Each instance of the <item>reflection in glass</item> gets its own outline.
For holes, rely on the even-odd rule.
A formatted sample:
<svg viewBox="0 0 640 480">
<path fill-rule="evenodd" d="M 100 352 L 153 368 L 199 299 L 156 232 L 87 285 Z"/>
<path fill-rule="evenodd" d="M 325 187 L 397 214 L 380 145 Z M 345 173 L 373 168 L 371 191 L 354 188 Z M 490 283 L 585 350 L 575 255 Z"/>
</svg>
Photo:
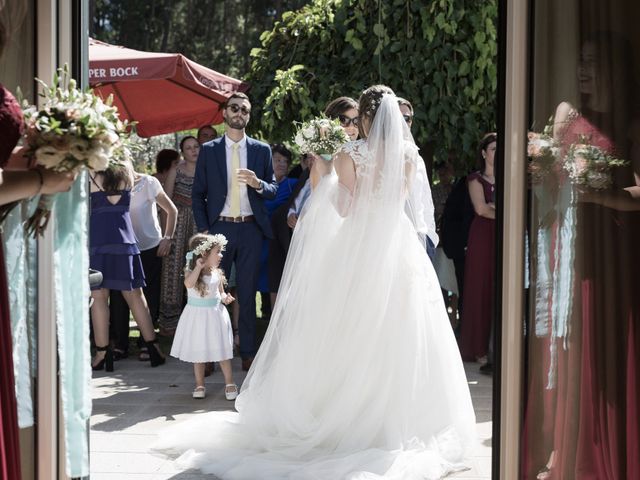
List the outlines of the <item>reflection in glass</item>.
<svg viewBox="0 0 640 480">
<path fill-rule="evenodd" d="M 0 478 L 5 471 L 7 476 L 28 479 L 35 478 L 36 429 L 34 425 L 38 415 L 34 398 L 36 379 L 37 339 L 36 334 L 37 252 L 35 239 L 26 237 L 24 233 L 24 223 L 30 214 L 29 202 L 23 202 L 11 210 L 0 226 L 0 260 L 3 264 L 0 273 L 8 278 L 8 292 L 7 305 L 1 305 L 2 309 L 8 308 L 11 314 L 4 316 L 0 313 L 0 322 L 10 322 L 11 335 L 3 335 L 1 348 L 11 356 L 12 366 L 7 360 L 0 366 L 3 370 L 0 380 L 0 405 L 0 414 L 3 431 L 0 435 L 0 443 L 5 447 L 0 455 Z M 0 48 L 0 84 L 13 94 L 17 94 L 19 88 L 26 99 L 34 102 L 34 62 L 29 60 L 35 58 L 34 46 L 35 0 L 5 2 L 0 0 L 0 22 L 4 27 L 6 35 L 4 48 Z M 13 432 L 16 415 L 19 432 Z M 9 402 L 6 395 L 10 395 L 14 398 Z M 12 433 L 18 433 L 18 438 L 13 437 Z M 11 167 L 24 167 L 18 164 Z"/>
<path fill-rule="evenodd" d="M 535 125 L 557 107 L 547 130 L 530 135 L 530 259 L 531 271 L 527 328 L 527 377 L 522 449 L 522 479 L 640 479 L 640 394 L 640 284 L 634 276 L 640 264 L 640 116 L 633 66 L 640 42 L 636 31 L 619 22 L 639 9 L 630 2 L 580 2 L 563 32 L 548 26 L 561 19 L 556 11 L 541 1 L 534 27 L 534 78 L 532 94 Z M 574 37 L 568 43 L 577 46 L 573 52 L 563 52 L 564 66 L 552 45 Z"/>
</svg>

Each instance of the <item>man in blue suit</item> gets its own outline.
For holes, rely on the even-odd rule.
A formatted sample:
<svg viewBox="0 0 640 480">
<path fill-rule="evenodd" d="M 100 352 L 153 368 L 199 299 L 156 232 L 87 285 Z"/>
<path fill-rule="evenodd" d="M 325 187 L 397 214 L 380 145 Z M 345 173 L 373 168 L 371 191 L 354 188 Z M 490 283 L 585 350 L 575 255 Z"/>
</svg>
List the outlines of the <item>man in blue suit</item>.
<svg viewBox="0 0 640 480">
<path fill-rule="evenodd" d="M 243 370 L 248 370 L 256 353 L 255 327 L 256 323 L 256 311 L 255 300 L 262 246 L 264 237 L 273 238 L 270 222 L 264 200 L 275 198 L 277 190 L 277 184 L 273 173 L 271 151 L 269 145 L 246 136 L 245 129 L 250 117 L 251 105 L 247 96 L 242 93 L 233 93 L 223 106 L 223 115 L 225 123 L 225 135 L 202 145 L 197 162 L 192 191 L 192 207 L 198 231 L 224 235 L 228 242 L 221 266 L 228 277 L 233 262 L 236 268 L 237 295 L 240 308 L 239 326 L 240 346 Z"/>
</svg>

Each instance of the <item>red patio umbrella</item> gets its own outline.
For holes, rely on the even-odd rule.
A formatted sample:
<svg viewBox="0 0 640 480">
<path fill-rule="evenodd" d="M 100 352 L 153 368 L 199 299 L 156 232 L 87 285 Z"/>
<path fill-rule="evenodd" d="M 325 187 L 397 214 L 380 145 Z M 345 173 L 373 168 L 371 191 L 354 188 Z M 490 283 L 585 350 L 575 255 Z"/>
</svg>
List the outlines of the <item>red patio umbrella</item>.
<svg viewBox="0 0 640 480">
<path fill-rule="evenodd" d="M 90 39 L 89 44 L 89 82 L 95 93 L 106 99 L 112 93 L 122 119 L 137 121 L 137 132 L 142 138 L 199 127 L 203 125 L 221 123 L 223 119 L 220 105 L 234 92 L 248 91 L 249 84 L 204 67 L 179 54 L 146 52 L 121 47 Z"/>
</svg>

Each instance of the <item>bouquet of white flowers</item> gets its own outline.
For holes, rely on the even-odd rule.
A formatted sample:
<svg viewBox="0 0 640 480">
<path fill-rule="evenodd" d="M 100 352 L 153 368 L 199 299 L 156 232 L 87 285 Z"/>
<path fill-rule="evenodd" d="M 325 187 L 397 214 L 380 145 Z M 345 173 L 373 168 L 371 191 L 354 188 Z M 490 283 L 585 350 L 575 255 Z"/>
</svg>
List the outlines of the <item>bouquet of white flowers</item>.
<svg viewBox="0 0 640 480">
<path fill-rule="evenodd" d="M 572 184 L 595 190 L 602 190 L 610 187 L 612 183 L 612 168 L 628 165 L 627 161 L 615 158 L 609 153 L 597 146 L 592 144 L 589 135 L 580 135 L 576 143 L 564 144 L 553 136 L 553 116 L 541 134 L 529 131 L 527 153 L 530 158 L 528 169 L 533 183 L 540 183 L 552 174 L 559 176 L 564 175 Z"/>
<path fill-rule="evenodd" d="M 564 160 L 563 165 L 564 170 L 568 173 L 569 178 L 572 183 L 593 189 L 598 190 L 609 188 L 612 183 L 611 168 L 627 165 L 628 162 L 615 158 L 596 146 L 585 143 L 577 143 L 571 145 Z"/>
<path fill-rule="evenodd" d="M 110 164 L 130 157 L 128 125 L 119 119 L 117 108 L 111 105 L 111 97 L 105 102 L 89 89 L 82 91 L 77 88 L 75 80 L 69 77 L 66 65 L 55 75 L 51 88 L 40 80 L 36 79 L 45 91 L 42 95 L 45 100 L 40 108 L 23 103 L 26 128 L 27 154 L 33 156 L 37 164 L 49 169 L 60 172 L 74 171 L 84 167 L 97 171 L 105 170 Z"/>
<path fill-rule="evenodd" d="M 59 172 L 71 172 L 86 168 L 97 171 L 105 170 L 109 165 L 131 158 L 132 143 L 128 131 L 130 125 L 119 120 L 117 108 L 113 106 L 111 97 L 104 101 L 89 89 L 83 91 L 77 88 L 75 79 L 69 78 L 68 66 L 64 65 L 54 77 L 53 83 L 50 87 L 40 80 L 35 79 L 43 88 L 41 95 L 44 99 L 40 109 L 23 100 L 23 110 L 26 127 L 26 154 L 39 166 Z M 27 224 L 27 230 L 36 234 L 44 231 L 50 215 L 53 197 L 46 195 L 42 195 L 36 211 Z"/>
<path fill-rule="evenodd" d="M 295 143 L 299 146 L 301 153 L 314 153 L 320 156 L 325 160 L 329 161 L 342 145 L 349 141 L 349 137 L 341 126 L 338 120 L 334 120 L 321 116 L 302 123 L 299 127 L 294 139 Z"/>
</svg>

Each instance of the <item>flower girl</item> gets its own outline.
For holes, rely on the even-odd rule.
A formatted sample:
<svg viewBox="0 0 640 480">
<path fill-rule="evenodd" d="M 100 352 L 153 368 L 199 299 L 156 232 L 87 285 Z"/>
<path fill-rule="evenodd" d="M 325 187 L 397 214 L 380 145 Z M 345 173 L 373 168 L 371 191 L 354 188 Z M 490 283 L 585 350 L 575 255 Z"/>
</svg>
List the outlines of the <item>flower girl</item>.
<svg viewBox="0 0 640 480">
<path fill-rule="evenodd" d="M 188 291 L 187 303 L 181 315 L 175 335 L 170 355 L 184 361 L 194 363 L 194 371 L 196 387 L 192 394 L 193 398 L 200 399 L 205 398 L 204 370 L 206 362 L 219 362 L 225 381 L 225 396 L 227 400 L 234 400 L 238 394 L 238 389 L 233 381 L 231 362 L 233 355 L 233 336 L 231 323 L 227 310 L 223 305 L 227 305 L 235 300 L 232 296 L 224 292 L 225 277 L 219 266 L 227 239 L 222 235 L 195 234 L 189 241 L 189 250 L 186 255 L 185 276 L 184 283 Z"/>
</svg>

